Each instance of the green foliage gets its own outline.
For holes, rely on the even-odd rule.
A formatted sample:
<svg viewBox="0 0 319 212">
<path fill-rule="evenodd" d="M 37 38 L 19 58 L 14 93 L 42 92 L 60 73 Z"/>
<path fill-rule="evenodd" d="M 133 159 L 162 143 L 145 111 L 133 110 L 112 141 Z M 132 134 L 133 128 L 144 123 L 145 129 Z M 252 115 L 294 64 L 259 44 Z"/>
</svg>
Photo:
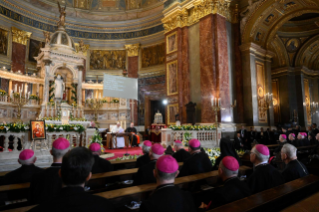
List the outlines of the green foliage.
<svg viewBox="0 0 319 212">
<path fill-rule="evenodd" d="M 1 125 L 0 123 L 0 132 L 5 133 L 10 131 L 11 132 L 19 133 L 20 132 L 24 132 L 29 129 L 29 125 L 28 124 L 16 123 L 12 123 L 6 124 L 2 123 Z"/>
<path fill-rule="evenodd" d="M 208 126 L 195 125 L 193 126 L 191 125 L 179 126 L 172 125 L 168 127 L 173 130 L 194 130 L 198 131 L 203 130 L 216 130 L 216 127 L 214 125 Z"/>
<path fill-rule="evenodd" d="M 90 143 L 97 143 L 102 144 L 102 138 L 98 132 L 99 131 L 95 131 L 94 135 L 93 136 L 90 140 Z"/>
<path fill-rule="evenodd" d="M 85 129 L 82 125 L 78 124 L 73 124 L 69 125 L 71 124 L 62 125 L 50 124 L 46 124 L 46 130 L 49 132 L 58 132 L 63 131 L 70 132 L 74 131 L 75 132 L 81 133 L 85 131 Z"/>
</svg>

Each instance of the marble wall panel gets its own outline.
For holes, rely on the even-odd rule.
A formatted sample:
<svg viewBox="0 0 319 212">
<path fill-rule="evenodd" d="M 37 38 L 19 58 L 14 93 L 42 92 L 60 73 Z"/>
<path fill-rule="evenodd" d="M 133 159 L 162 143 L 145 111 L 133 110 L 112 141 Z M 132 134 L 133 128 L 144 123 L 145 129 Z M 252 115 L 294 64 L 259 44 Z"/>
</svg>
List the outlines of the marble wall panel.
<svg viewBox="0 0 319 212">
<path fill-rule="evenodd" d="M 128 77 L 134 78 L 138 78 L 138 56 L 133 56 L 135 57 L 128 57 Z M 131 113 L 132 121 L 136 126 L 138 123 L 138 102 L 135 100 L 131 100 L 131 104 L 130 105 L 131 109 Z"/>
<path fill-rule="evenodd" d="M 12 64 L 13 72 L 18 72 L 19 69 L 23 75 L 24 74 L 25 66 L 26 50 L 26 46 L 18 43 L 12 42 Z"/>
</svg>

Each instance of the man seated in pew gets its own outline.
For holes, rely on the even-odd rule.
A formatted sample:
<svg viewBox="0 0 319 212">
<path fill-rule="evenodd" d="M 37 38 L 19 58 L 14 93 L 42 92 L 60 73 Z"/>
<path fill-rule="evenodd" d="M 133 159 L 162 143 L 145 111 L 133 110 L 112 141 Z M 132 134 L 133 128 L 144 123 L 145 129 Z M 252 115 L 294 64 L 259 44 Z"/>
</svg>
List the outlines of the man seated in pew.
<svg viewBox="0 0 319 212">
<path fill-rule="evenodd" d="M 113 169 L 112 165 L 108 160 L 101 158 L 100 159 L 101 149 L 101 145 L 98 143 L 92 143 L 89 148 L 93 155 L 94 159 L 94 163 L 92 169 L 92 174 L 101 173 L 106 172 L 113 171 Z"/>
<path fill-rule="evenodd" d="M 8 173 L 5 175 L 1 184 L 4 185 L 22 183 L 30 182 L 32 178 L 33 175 L 38 173 L 44 170 L 34 165 L 36 161 L 37 157 L 35 155 L 34 151 L 30 149 L 26 149 L 22 151 L 21 151 L 19 155 L 18 163 L 21 164 L 21 167 Z"/>
<path fill-rule="evenodd" d="M 179 172 L 178 170 L 179 166 L 177 162 L 171 155 L 166 155 L 159 158 L 156 163 L 155 169 L 153 172 L 154 176 L 156 179 L 157 187 L 148 200 L 143 201 L 139 211 L 142 212 L 195 212 L 196 210 L 191 194 L 189 192 L 181 190 L 181 189 L 174 185 L 175 179 Z"/>
<path fill-rule="evenodd" d="M 176 152 L 172 155 L 177 161 L 178 162 L 184 162 L 191 156 L 189 152 L 185 150 L 183 145 L 181 141 L 180 140 L 176 140 L 175 142 L 174 140 L 174 148 Z"/>
<path fill-rule="evenodd" d="M 316 146 L 315 147 L 311 149 L 310 153 L 313 155 L 314 154 L 318 154 L 319 142 L 319 133 L 317 133 L 315 139 L 314 143 L 311 144 Z"/>
<path fill-rule="evenodd" d="M 151 183 L 155 183 L 157 181 L 156 180 L 153 174 L 153 171 L 155 167 L 156 161 L 163 155 L 165 150 L 161 145 L 156 143 L 157 144 L 152 145 L 151 149 L 149 153 L 150 158 L 150 162 L 148 164 L 144 165 L 139 168 L 137 173 L 135 177 L 134 183 L 135 185 L 139 185 Z"/>
<path fill-rule="evenodd" d="M 150 162 L 150 158 L 149 153 L 152 146 L 152 145 L 151 141 L 147 140 L 146 139 L 143 143 L 142 152 L 143 150 L 143 156 L 141 156 L 137 158 L 135 168 L 139 168 L 144 165 L 148 164 Z"/>
<path fill-rule="evenodd" d="M 274 151 L 274 153 L 280 153 L 281 149 L 283 146 L 284 145 L 287 143 L 287 136 L 285 134 L 281 134 L 279 137 L 279 145 Z"/>
<path fill-rule="evenodd" d="M 294 143 L 295 139 L 295 134 L 294 133 L 290 133 L 288 137 L 287 143 L 292 144 Z"/>
<path fill-rule="evenodd" d="M 94 162 L 94 158 L 90 151 L 84 147 L 76 147 L 67 153 L 63 158 L 61 168 L 58 173 L 61 179 L 62 179 L 63 187 L 59 193 L 55 197 L 47 199 L 47 201 L 31 209 L 30 212 L 45 212 L 69 212 L 67 211 L 86 212 L 88 211 L 93 212 L 114 212 L 113 206 L 110 201 L 102 197 L 96 196 L 84 191 L 84 186 L 87 181 L 89 181 L 92 175 L 91 171 Z"/>
<path fill-rule="evenodd" d="M 129 139 L 132 147 L 136 147 L 136 146 L 138 147 L 139 146 L 137 137 L 136 134 L 137 136 L 137 131 L 135 127 L 134 128 L 134 124 L 133 121 L 130 125 L 130 127 L 129 127 L 124 131 L 132 134 L 132 136 L 129 136 Z"/>
<path fill-rule="evenodd" d="M 272 188 L 280 185 L 284 183 L 285 182 L 283 177 L 279 171 L 272 166 L 273 165 L 268 164 L 269 154 L 269 150 L 267 146 L 260 144 L 258 144 L 251 150 L 250 155 L 250 160 L 253 164 L 254 166 L 254 170 L 252 174 L 248 179 L 247 181 L 248 185 L 252 191 L 253 194 Z"/>
<path fill-rule="evenodd" d="M 309 173 L 305 165 L 297 159 L 297 148 L 294 146 L 290 144 L 286 144 L 282 147 L 281 152 L 281 158 L 283 162 L 287 165 L 285 169 L 283 170 L 282 174 L 285 180 L 285 182 L 289 182 L 308 175 Z"/>
<path fill-rule="evenodd" d="M 223 186 L 214 189 L 208 193 L 209 202 L 202 204 L 201 208 L 211 209 L 246 197 L 251 195 L 251 190 L 245 182 L 239 180 L 238 176 L 239 164 L 236 158 L 231 156 L 227 156 L 222 159 L 219 165 L 218 171 L 219 175 L 223 182 Z"/>
<path fill-rule="evenodd" d="M 179 177 L 191 175 L 207 172 L 212 171 L 212 164 L 207 154 L 201 151 L 201 144 L 199 140 L 195 139 L 191 139 L 189 142 L 189 151 L 191 155 L 184 163 L 183 165 Z"/>
<path fill-rule="evenodd" d="M 62 137 L 55 140 L 52 144 L 52 148 L 50 151 L 53 157 L 53 162 L 50 167 L 35 175 L 32 178 L 29 191 L 29 201 L 33 204 L 38 204 L 44 202 L 58 194 L 62 187 L 62 182 L 60 178 L 58 173 L 61 167 L 62 163 L 62 159 L 65 154 L 69 151 L 70 144 L 68 140 Z"/>
</svg>

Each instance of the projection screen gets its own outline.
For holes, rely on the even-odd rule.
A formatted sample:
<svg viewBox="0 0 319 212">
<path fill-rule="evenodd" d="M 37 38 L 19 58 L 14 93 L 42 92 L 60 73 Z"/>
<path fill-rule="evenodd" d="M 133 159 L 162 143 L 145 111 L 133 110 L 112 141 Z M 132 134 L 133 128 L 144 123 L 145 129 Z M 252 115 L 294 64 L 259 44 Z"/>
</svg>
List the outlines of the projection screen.
<svg viewBox="0 0 319 212">
<path fill-rule="evenodd" d="M 138 79 L 112 75 L 104 74 L 103 92 L 103 96 L 106 97 L 113 97 L 129 99 L 133 99 L 138 100 Z"/>
</svg>

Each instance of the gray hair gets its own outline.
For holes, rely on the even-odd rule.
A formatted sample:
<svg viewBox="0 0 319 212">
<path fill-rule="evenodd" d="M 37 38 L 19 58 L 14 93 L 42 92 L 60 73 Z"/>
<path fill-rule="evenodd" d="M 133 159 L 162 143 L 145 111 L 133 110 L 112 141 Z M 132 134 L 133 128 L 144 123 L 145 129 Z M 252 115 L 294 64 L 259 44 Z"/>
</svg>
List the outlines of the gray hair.
<svg viewBox="0 0 319 212">
<path fill-rule="evenodd" d="M 153 158 L 156 159 L 160 158 L 162 155 L 159 155 L 152 152 L 153 153 L 151 153 Z"/>
<path fill-rule="evenodd" d="M 69 148 L 62 150 L 57 149 L 53 147 L 52 148 L 52 154 L 54 158 L 59 159 L 63 157 L 69 150 Z"/>
<path fill-rule="evenodd" d="M 223 165 L 222 160 L 219 165 L 219 168 L 221 168 L 225 176 L 228 177 L 235 175 L 238 175 L 238 170 L 234 171 L 228 169 Z"/>
<path fill-rule="evenodd" d="M 175 178 L 176 172 L 172 173 L 165 173 L 160 171 L 156 168 L 158 175 L 157 175 L 160 180 L 164 181 L 171 180 Z"/>
<path fill-rule="evenodd" d="M 289 159 L 291 159 L 297 157 L 297 149 L 294 145 L 288 144 L 286 144 L 282 147 L 281 151 L 286 154 Z"/>
<path fill-rule="evenodd" d="M 143 153 L 149 153 L 149 152 L 151 148 L 150 146 L 143 145 L 142 149 Z"/>
<path fill-rule="evenodd" d="M 32 157 L 26 160 L 23 160 L 19 159 L 19 162 L 23 165 L 30 165 L 34 163 L 35 157 L 35 153 Z"/>
<path fill-rule="evenodd" d="M 258 152 L 254 146 L 251 152 L 253 152 L 256 156 L 259 161 L 263 162 L 268 161 L 269 157 L 269 155 L 264 155 Z"/>
</svg>

